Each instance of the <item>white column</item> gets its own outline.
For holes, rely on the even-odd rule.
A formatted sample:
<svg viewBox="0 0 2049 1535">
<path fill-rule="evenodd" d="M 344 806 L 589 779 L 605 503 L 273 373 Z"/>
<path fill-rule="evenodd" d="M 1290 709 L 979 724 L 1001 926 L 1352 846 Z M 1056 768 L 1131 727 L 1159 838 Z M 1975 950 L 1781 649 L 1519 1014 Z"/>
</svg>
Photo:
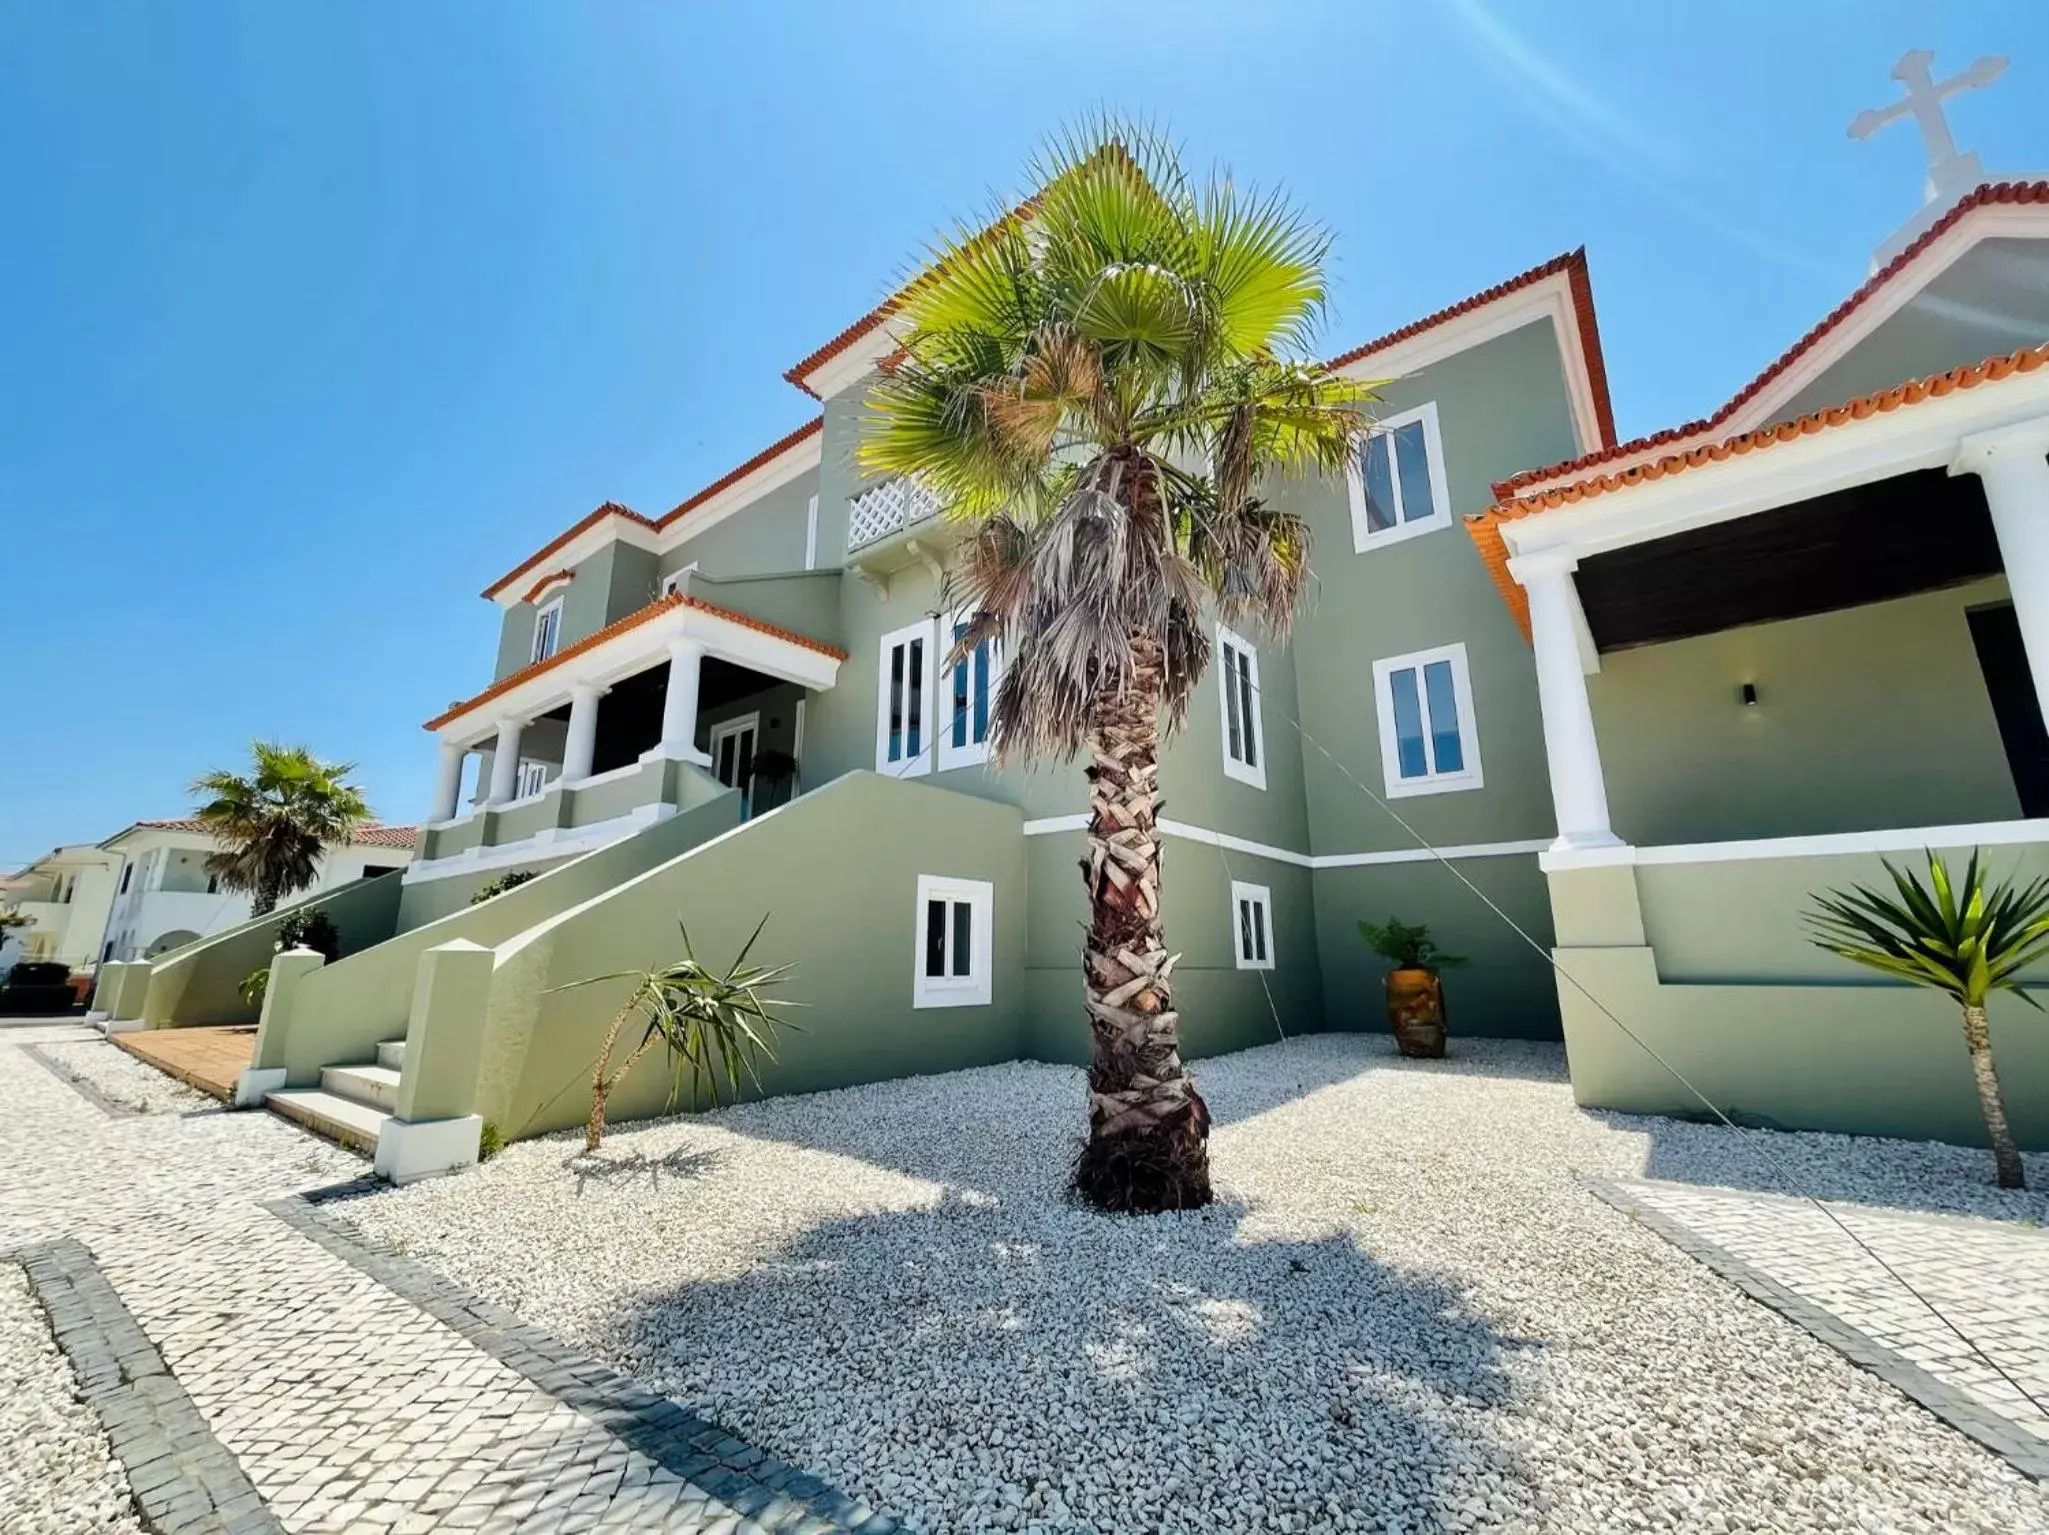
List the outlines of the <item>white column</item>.
<svg viewBox="0 0 2049 1535">
<path fill-rule="evenodd" d="M 701 642 L 686 637 L 669 641 L 669 673 L 665 697 L 661 741 L 656 754 L 709 766 L 710 757 L 693 746 L 697 718 L 701 665 L 705 650 Z"/>
<path fill-rule="evenodd" d="M 498 722 L 489 790 L 486 806 L 497 806 L 512 800 L 516 794 L 520 739 L 524 723 L 516 718 Z"/>
<path fill-rule="evenodd" d="M 2049 719 L 2049 417 L 1964 438 L 1950 470 L 1951 474 L 1975 473 L 1980 477 L 2002 559 L 2023 644 L 2045 719 Z"/>
<path fill-rule="evenodd" d="M 440 744 L 440 760 L 434 798 L 429 819 L 438 822 L 454 819 L 458 811 L 461 781 L 467 749 L 456 743 L 443 740 Z"/>
<path fill-rule="evenodd" d="M 578 684 L 573 687 L 561 776 L 561 781 L 573 783 L 590 775 L 593 764 L 599 700 L 607 690 L 594 684 Z"/>
<path fill-rule="evenodd" d="M 1578 561 L 1570 556 L 1548 555 L 1512 559 L 1509 567 L 1527 593 L 1548 768 L 1558 830 L 1554 851 L 1620 845 L 1610 826 L 1604 780 L 1577 635 L 1572 574 Z"/>
</svg>

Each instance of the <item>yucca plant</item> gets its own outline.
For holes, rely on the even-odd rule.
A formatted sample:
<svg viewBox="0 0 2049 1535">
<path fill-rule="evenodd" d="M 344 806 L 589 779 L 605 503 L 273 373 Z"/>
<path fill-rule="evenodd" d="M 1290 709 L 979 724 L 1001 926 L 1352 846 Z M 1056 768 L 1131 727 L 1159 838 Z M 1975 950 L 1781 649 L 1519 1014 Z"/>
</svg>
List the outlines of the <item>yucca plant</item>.
<svg viewBox="0 0 2049 1535">
<path fill-rule="evenodd" d="M 1173 146 L 1140 126 L 1099 120 L 1053 142 L 1027 173 L 1039 191 L 1023 208 L 939 240 L 895 309 L 903 349 L 872 385 L 859 463 L 871 473 L 919 476 L 954 519 L 971 523 L 949 593 L 973 614 L 948 664 L 993 639 L 1007 658 L 989 716 L 996 760 L 1086 760 L 1091 809 L 1082 868 L 1091 911 L 1082 956 L 1083 1001 L 1092 1037 L 1087 1140 L 1073 1171 L 1075 1193 L 1098 1208 L 1147 1213 L 1208 1203 L 1207 1111 L 1183 1063 L 1161 909 L 1158 762 L 1162 738 L 1180 724 L 1211 661 L 1209 615 L 1285 638 L 1309 579 L 1310 533 L 1303 519 L 1266 499 L 1274 476 L 1340 474 L 1367 432 L 1368 385 L 1317 365 L 1311 350 L 1324 309 L 1327 234 L 1281 195 L 1238 186 L 1225 171 L 1191 178 Z"/>
<path fill-rule="evenodd" d="M 1928 851 L 1928 883 L 1885 862 L 1898 899 L 1861 887 L 1817 897 L 1807 920 L 1818 946 L 1869 969 L 1947 994 L 1961 1006 L 1964 1037 L 1995 1162 L 1999 1187 L 2025 1188 L 2024 1166 L 2008 1125 L 1990 1048 L 1987 1003 L 1993 991 L 2008 991 L 2040 1012 L 2040 1004 L 2019 987 L 2017 975 L 2025 966 L 2049 954 L 2049 876 L 2019 887 L 2010 879 L 1991 885 L 1980 851 L 1974 850 L 1960 887 L 1954 883 L 1941 855 Z"/>
<path fill-rule="evenodd" d="M 723 974 L 696 960 L 686 928 L 679 922 L 685 958 L 650 970 L 616 972 L 569 983 L 558 990 L 624 979 L 632 982 L 628 997 L 609 1027 L 593 1073 L 591 1112 L 586 1127 L 586 1152 L 595 1152 L 601 1146 L 608 1098 L 630 1071 L 658 1042 L 666 1047 L 673 1068 L 667 1106 L 674 1109 L 688 1077 L 692 1110 L 699 1108 L 701 1090 L 707 1090 L 713 1107 L 721 1105 L 721 1078 L 731 1099 L 738 1100 L 743 1075 L 759 1087 L 758 1061 L 774 1059 L 775 1034 L 780 1027 L 796 1028 L 769 1010 L 802 1005 L 762 994 L 789 976 L 793 967 L 750 966 L 747 959 L 767 922 L 765 915 L 729 968 Z M 615 1072 L 610 1071 L 612 1055 L 626 1022 L 637 1016 L 645 1020 L 644 1036 Z"/>
</svg>

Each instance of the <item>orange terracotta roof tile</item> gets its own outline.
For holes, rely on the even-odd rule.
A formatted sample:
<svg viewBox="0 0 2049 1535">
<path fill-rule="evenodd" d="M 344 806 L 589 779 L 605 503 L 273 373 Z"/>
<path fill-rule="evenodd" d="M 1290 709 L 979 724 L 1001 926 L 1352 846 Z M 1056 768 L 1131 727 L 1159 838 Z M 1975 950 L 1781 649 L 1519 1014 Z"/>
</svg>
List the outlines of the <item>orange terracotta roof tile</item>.
<svg viewBox="0 0 2049 1535">
<path fill-rule="evenodd" d="M 1658 459 L 1503 500 L 1464 521 L 1492 578 L 1527 636 L 1530 627 L 1524 592 L 1507 569 L 1508 553 L 1500 532 L 1501 524 L 1750 454 L 1845 424 L 1877 416 L 2049 366 L 2049 342 L 1910 381 L 1793 419 L 1736 435 L 1713 444 L 1696 445 Z"/>
<path fill-rule="evenodd" d="M 1585 250 L 1582 246 L 1347 352 L 1331 360 L 1326 366 L 1334 370 L 1407 340 L 1553 276 L 1567 273 L 1594 402 L 1600 439 L 1605 446 L 1614 442 L 1614 423 L 1607 376 L 1594 308 Z"/>
<path fill-rule="evenodd" d="M 652 529 L 658 526 L 654 521 L 619 503 L 607 501 L 555 539 L 483 590 L 481 594 L 485 599 L 492 599 L 585 531 L 609 517 L 621 517 Z"/>
<path fill-rule="evenodd" d="M 1669 428 L 1565 462 L 1523 471 L 1492 486 L 1497 498 L 1506 500 L 1524 487 L 1714 431 L 1860 309 L 1918 257 L 1974 209 L 1994 205 L 2049 204 L 2049 181 L 1987 183 L 1966 196 L 1925 232 L 1711 415 L 1673 428 Z"/>
<path fill-rule="evenodd" d="M 388 825 L 381 823 L 365 823 L 357 828 L 350 845 L 407 848 L 417 846 L 419 827 L 411 825 Z M 211 829 L 206 822 L 196 818 L 188 817 L 137 821 L 129 829 L 155 829 L 204 834 L 210 834 Z"/>
<path fill-rule="evenodd" d="M 658 529 L 664 529 L 756 470 L 769 463 L 796 445 L 822 432 L 823 420 L 822 414 L 800 426 L 702 489 L 664 515 L 653 524 Z"/>
<path fill-rule="evenodd" d="M 468 700 L 458 701 L 422 726 L 431 732 L 488 702 L 594 648 L 677 607 L 688 606 L 714 616 L 843 661 L 849 654 L 844 650 L 784 628 L 680 593 L 669 593 L 550 656 L 507 675 Z"/>
</svg>

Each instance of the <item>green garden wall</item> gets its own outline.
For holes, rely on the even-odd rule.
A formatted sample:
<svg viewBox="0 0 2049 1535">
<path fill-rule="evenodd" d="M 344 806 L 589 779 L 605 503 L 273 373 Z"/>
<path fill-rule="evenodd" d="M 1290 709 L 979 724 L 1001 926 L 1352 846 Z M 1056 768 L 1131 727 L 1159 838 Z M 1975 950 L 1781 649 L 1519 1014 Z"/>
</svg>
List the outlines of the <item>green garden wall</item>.
<svg viewBox="0 0 2049 1535">
<path fill-rule="evenodd" d="M 1588 681 L 1614 830 L 1625 842 L 1647 846 L 2018 819 L 2019 803 L 1968 628 L 1967 609 L 2006 598 L 2003 577 L 1889 602 L 1611 653 Z M 1760 702 L 1746 708 L 1738 696 L 1744 682 L 1755 682 Z"/>
<path fill-rule="evenodd" d="M 582 978 L 666 961 L 679 955 L 678 920 L 686 924 L 700 960 L 727 964 L 764 913 L 770 918 L 754 959 L 797 967 L 782 995 L 809 1005 L 792 1013 L 803 1033 L 787 1033 L 763 1080 L 768 1093 L 804 1092 L 1006 1061 L 1017 1057 L 1024 1005 L 1022 911 L 1026 898 L 1025 846 L 1015 809 L 859 772 L 648 871 L 499 945 L 477 1109 L 515 1138 L 581 1123 L 588 1111 L 590 1070 L 627 983 L 552 990 Z M 995 886 L 993 1001 L 985 1006 L 917 1010 L 912 1003 L 916 879 L 921 873 L 987 880 Z M 663 1063 L 653 1058 L 628 1079 L 612 1103 L 615 1120 L 662 1113 L 670 1084 Z"/>
<path fill-rule="evenodd" d="M 153 1027 L 253 1022 L 257 1011 L 240 997 L 240 987 L 252 972 L 267 967 L 274 951 L 278 926 L 289 914 L 310 911 L 324 912 L 335 924 L 345 956 L 381 943 L 394 932 L 400 901 L 402 872 L 398 872 L 356 881 L 243 923 L 176 951 L 152 969 L 141 1016 Z"/>
<path fill-rule="evenodd" d="M 418 896 L 441 886 L 458 887 L 464 905 L 434 920 L 411 926 L 375 948 L 351 954 L 305 978 L 297 991 L 285 1026 L 289 1042 L 280 1061 L 292 1086 L 315 1083 L 321 1066 L 370 1060 L 379 1042 L 404 1037 L 421 954 L 430 948 L 459 938 L 490 947 L 730 828 L 737 822 L 738 795 L 724 790 L 718 797 L 592 852 L 543 870 L 538 878 L 473 907 L 467 897 L 483 879 L 500 877 L 507 869 L 492 870 L 474 880 L 459 878 L 420 882 L 407 891 L 410 916 L 424 913 Z"/>
</svg>

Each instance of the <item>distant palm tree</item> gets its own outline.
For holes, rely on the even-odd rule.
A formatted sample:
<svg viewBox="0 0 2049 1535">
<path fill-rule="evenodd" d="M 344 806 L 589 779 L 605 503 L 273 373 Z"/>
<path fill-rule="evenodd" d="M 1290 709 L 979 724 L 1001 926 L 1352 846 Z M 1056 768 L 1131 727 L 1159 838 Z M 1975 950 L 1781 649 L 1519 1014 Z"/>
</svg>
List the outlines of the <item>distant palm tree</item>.
<svg viewBox="0 0 2049 1535">
<path fill-rule="evenodd" d="M 1157 775 L 1161 736 L 1179 725 L 1212 657 L 1204 611 L 1285 637 L 1305 588 L 1310 550 L 1307 526 L 1261 497 L 1270 475 L 1341 472 L 1365 433 L 1368 386 L 1333 376 L 1307 359 L 1324 303 L 1327 236 L 1276 194 L 1242 190 L 1220 173 L 1198 186 L 1184 175 L 1172 145 L 1108 120 L 1053 143 L 1030 170 L 1039 192 L 1022 210 L 939 242 L 898 306 L 904 349 L 873 387 L 860 460 L 869 471 L 918 475 L 954 517 L 975 523 L 952 583 L 973 614 L 953 659 L 996 639 L 1007 661 L 990 717 L 996 758 L 1087 755 L 1091 810 L 1083 872 L 1092 912 L 1083 955 L 1085 1006 L 1092 1033 L 1088 1141 L 1073 1171 L 1076 1194 L 1103 1209 L 1154 1211 L 1208 1203 L 1207 1111 L 1182 1062 L 1162 925 Z"/>
<path fill-rule="evenodd" d="M 221 848 L 206 859 L 206 869 L 227 889 L 251 894 L 253 915 L 269 914 L 280 901 L 311 887 L 317 877 L 319 859 L 326 848 L 347 845 L 371 813 L 360 790 L 345 781 L 355 764 L 322 762 L 303 747 L 285 747 L 259 741 L 252 743 L 253 773 L 247 777 L 224 770 L 211 771 L 192 782 L 190 793 L 206 798 L 197 813 Z"/>
</svg>

